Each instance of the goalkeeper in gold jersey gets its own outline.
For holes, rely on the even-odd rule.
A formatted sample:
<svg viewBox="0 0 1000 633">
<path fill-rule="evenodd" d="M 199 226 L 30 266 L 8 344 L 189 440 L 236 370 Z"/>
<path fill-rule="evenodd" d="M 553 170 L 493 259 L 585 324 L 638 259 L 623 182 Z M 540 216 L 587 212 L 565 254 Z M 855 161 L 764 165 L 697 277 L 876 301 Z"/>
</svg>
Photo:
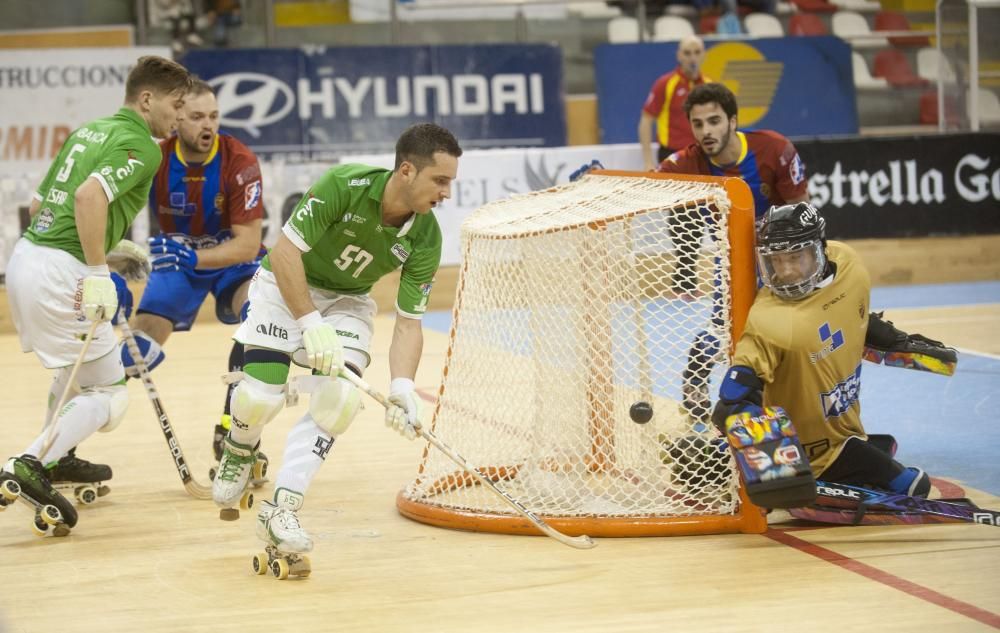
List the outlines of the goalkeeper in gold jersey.
<svg viewBox="0 0 1000 633">
<path fill-rule="evenodd" d="M 894 460 L 889 449 L 868 437 L 861 420 L 860 381 L 870 317 L 870 276 L 856 252 L 844 243 L 825 240 L 825 221 L 811 204 L 801 203 L 771 207 L 757 224 L 757 264 L 763 284 L 751 308 L 745 330 L 736 346 L 732 362 L 722 383 L 712 419 L 728 435 L 752 500 L 768 507 L 792 507 L 815 496 L 813 477 L 831 482 L 864 486 L 925 498 L 931 489 L 929 477 L 919 468 L 907 467 Z M 791 441 L 785 441 L 787 461 L 779 458 L 781 451 L 760 452 L 761 437 L 745 433 L 742 446 L 734 441 L 733 426 L 742 414 L 749 430 L 761 419 L 774 430 L 781 426 Z M 781 425 L 773 424 L 775 407 L 782 407 Z M 776 469 L 783 462 L 798 468 Z M 782 439 L 780 431 L 769 440 Z"/>
</svg>

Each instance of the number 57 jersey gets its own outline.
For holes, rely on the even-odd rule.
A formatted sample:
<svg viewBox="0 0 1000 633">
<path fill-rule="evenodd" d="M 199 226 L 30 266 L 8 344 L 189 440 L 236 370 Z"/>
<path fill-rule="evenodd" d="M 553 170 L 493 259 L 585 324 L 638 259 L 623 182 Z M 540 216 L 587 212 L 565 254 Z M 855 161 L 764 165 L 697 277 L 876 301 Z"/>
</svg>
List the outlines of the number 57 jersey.
<svg viewBox="0 0 1000 633">
<path fill-rule="evenodd" d="M 442 238 L 438 222 L 432 213 L 413 214 L 402 227 L 385 226 L 382 222 L 382 197 L 392 171 L 360 164 L 343 164 L 328 170 L 310 189 L 298 204 L 283 228 L 284 235 L 304 253 L 302 259 L 308 284 L 312 287 L 343 294 L 366 295 L 380 278 L 402 266 L 402 272 L 396 303 L 397 313 L 417 319 L 425 312 L 434 276 L 440 263 Z M 270 258 L 266 256 L 261 265 L 271 271 Z"/>
</svg>

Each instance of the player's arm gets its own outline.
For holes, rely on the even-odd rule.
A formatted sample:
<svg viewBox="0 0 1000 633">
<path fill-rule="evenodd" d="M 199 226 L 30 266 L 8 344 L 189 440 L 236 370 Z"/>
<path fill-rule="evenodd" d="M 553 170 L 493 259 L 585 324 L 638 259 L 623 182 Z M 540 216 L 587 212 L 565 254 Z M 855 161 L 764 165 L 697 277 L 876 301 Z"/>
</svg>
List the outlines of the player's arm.
<svg viewBox="0 0 1000 633">
<path fill-rule="evenodd" d="M 286 235 L 281 234 L 275 246 L 269 253 L 270 264 L 278 285 L 282 297 L 287 307 L 294 318 L 299 319 L 311 313 L 316 312 L 316 308 L 311 300 L 302 259 L 302 252 Z"/>
<path fill-rule="evenodd" d="M 106 266 L 105 241 L 109 200 L 101 184 L 96 178 L 90 177 L 85 180 L 83 184 L 78 187 L 74 195 L 74 211 L 77 230 L 87 266 Z"/>
<path fill-rule="evenodd" d="M 256 219 L 243 224 L 234 224 L 231 228 L 232 238 L 211 248 L 197 250 L 197 269 L 216 269 L 253 261 L 259 252 L 262 238 L 262 219 Z"/>
<path fill-rule="evenodd" d="M 409 439 L 415 439 L 417 430 L 421 427 L 419 397 L 415 390 L 414 380 L 422 352 L 423 345 L 422 324 L 420 319 L 410 317 L 397 313 L 389 354 L 389 361 L 391 378 L 389 400 L 394 406 L 386 409 L 385 422 L 387 426 L 399 432 Z"/>
<path fill-rule="evenodd" d="M 648 171 L 653 170 L 656 164 L 653 153 L 652 146 L 652 134 L 651 129 L 654 118 L 643 109 L 640 116 L 637 133 L 638 138 L 643 157 L 644 169 Z"/>
<path fill-rule="evenodd" d="M 804 164 L 795 147 L 790 141 L 785 140 L 784 146 L 781 147 L 780 156 L 777 162 L 775 174 L 776 179 L 775 188 L 780 196 L 785 200 L 785 204 L 792 204 L 809 201 L 808 186 Z"/>
</svg>

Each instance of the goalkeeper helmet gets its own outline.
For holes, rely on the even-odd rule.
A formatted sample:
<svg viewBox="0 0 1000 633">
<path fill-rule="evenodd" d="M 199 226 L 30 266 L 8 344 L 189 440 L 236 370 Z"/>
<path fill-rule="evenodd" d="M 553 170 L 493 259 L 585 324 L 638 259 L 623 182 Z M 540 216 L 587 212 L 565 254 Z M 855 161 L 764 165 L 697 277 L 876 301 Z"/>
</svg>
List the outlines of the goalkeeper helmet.
<svg viewBox="0 0 1000 633">
<path fill-rule="evenodd" d="M 814 206 L 808 203 L 800 203 L 771 207 L 758 222 L 756 252 L 759 270 L 764 284 L 779 298 L 794 301 L 804 298 L 815 289 L 823 278 L 826 270 L 825 241 L 825 221 Z"/>
</svg>

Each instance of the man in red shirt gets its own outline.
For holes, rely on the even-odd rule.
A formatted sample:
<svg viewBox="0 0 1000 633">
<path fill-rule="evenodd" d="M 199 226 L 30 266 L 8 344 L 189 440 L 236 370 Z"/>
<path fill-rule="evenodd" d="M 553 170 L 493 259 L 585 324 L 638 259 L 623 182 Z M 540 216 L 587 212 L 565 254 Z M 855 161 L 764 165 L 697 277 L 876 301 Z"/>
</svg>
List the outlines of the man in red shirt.
<svg viewBox="0 0 1000 633">
<path fill-rule="evenodd" d="M 654 166 L 651 144 L 651 124 L 655 119 L 659 146 L 657 162 L 661 162 L 672 153 L 695 142 L 683 103 L 694 87 L 710 81 L 699 72 L 705 56 L 704 44 L 701 39 L 693 35 L 685 38 L 679 43 L 677 55 L 678 65 L 674 70 L 659 77 L 653 85 L 642 109 L 638 129 L 638 138 L 643 154 L 645 170 L 652 170 Z"/>
</svg>

